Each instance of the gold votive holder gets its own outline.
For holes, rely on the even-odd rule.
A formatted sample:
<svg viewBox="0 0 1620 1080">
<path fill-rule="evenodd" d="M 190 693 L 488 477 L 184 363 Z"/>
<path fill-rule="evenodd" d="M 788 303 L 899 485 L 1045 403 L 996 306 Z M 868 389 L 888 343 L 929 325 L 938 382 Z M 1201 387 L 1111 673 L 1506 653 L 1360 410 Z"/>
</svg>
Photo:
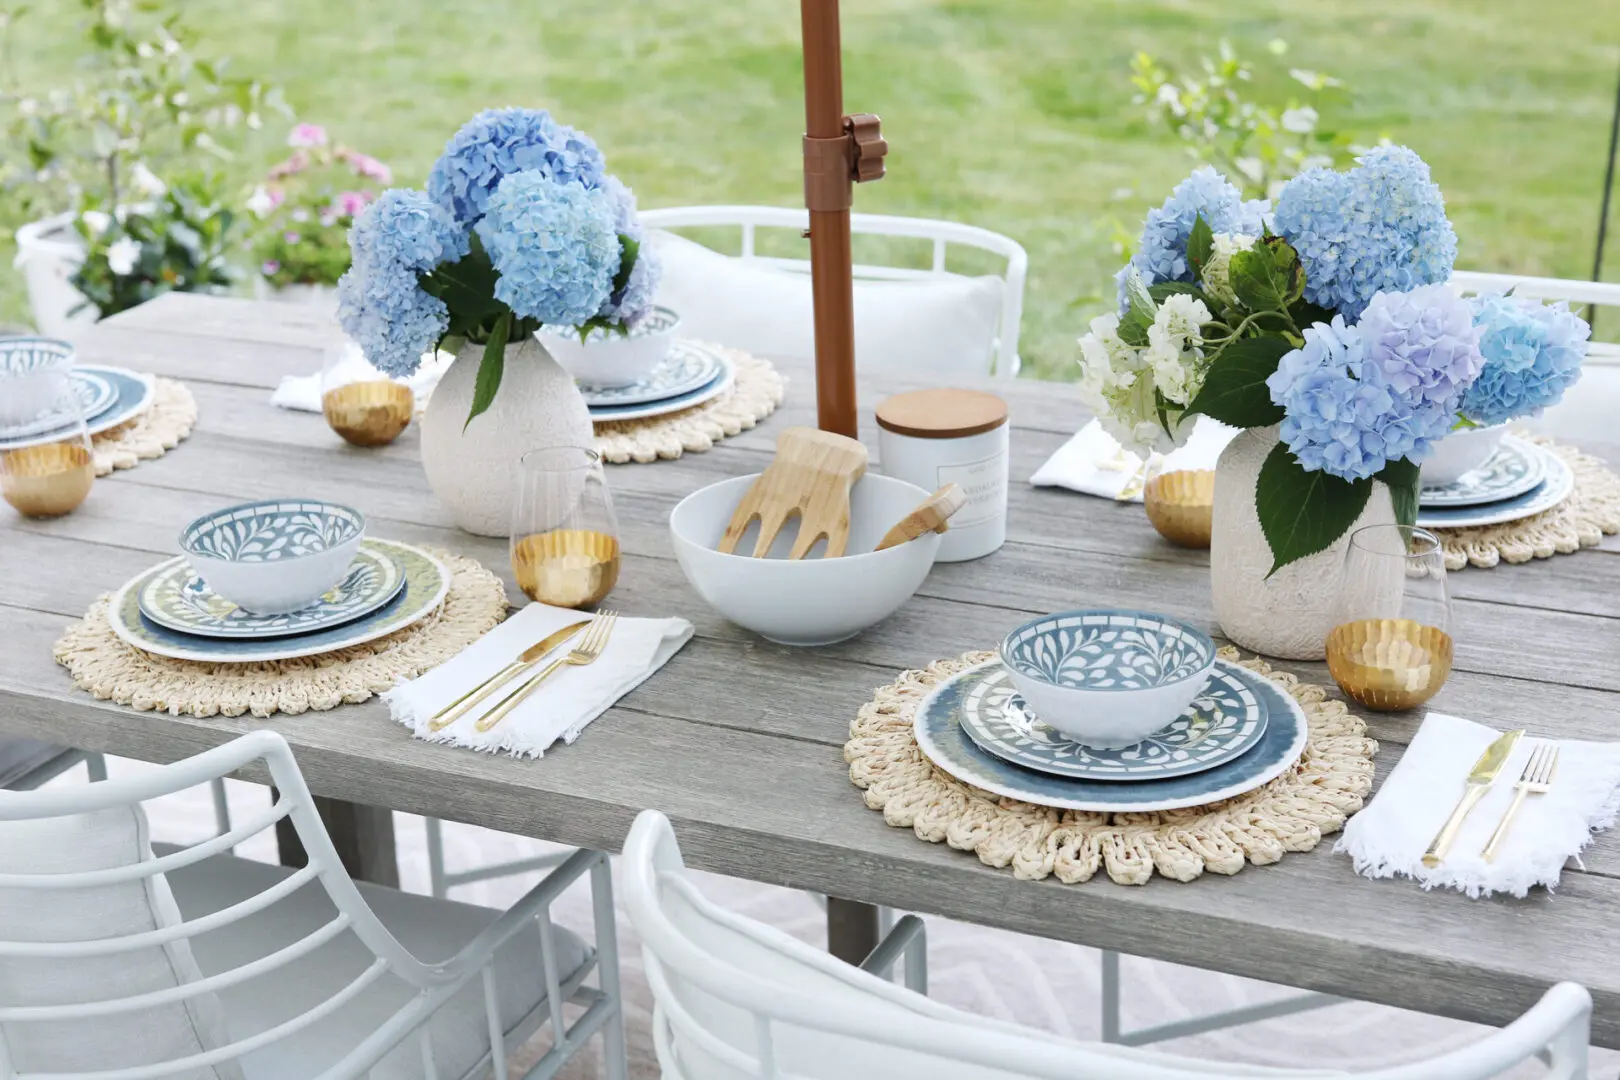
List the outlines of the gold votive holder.
<svg viewBox="0 0 1620 1080">
<path fill-rule="evenodd" d="M 1213 470 L 1178 470 L 1159 474 L 1147 482 L 1143 490 L 1144 507 L 1151 523 L 1164 538 L 1177 545 L 1192 548 L 1209 548 L 1211 540 L 1215 474 Z"/>
<path fill-rule="evenodd" d="M 514 574 L 522 591 L 532 600 L 560 607 L 577 608 L 596 604 L 608 595 L 616 584 L 620 565 L 619 543 L 613 536 L 597 531 L 577 529 L 558 529 L 549 532 L 528 535 L 513 541 L 511 558 Z"/>
<path fill-rule="evenodd" d="M 6 451 L 0 461 L 0 495 L 21 514 L 31 517 L 52 517 L 66 514 L 77 508 L 87 496 L 94 482 L 94 464 L 91 449 L 77 442 L 59 442 Z"/>
<path fill-rule="evenodd" d="M 1428 701 L 1448 679 L 1453 660 L 1453 638 L 1443 630 L 1408 619 L 1365 619 L 1342 624 L 1331 631 L 1325 644 L 1328 669 L 1343 692 L 1359 704 L 1378 711 L 1396 711 L 1414 708 Z"/>
<path fill-rule="evenodd" d="M 327 390 L 322 397 L 323 412 L 330 427 L 346 441 L 356 446 L 371 447 L 386 445 L 398 437 L 410 423 L 414 410 L 414 394 L 408 386 L 386 379 L 377 379 L 349 383 Z"/>
</svg>

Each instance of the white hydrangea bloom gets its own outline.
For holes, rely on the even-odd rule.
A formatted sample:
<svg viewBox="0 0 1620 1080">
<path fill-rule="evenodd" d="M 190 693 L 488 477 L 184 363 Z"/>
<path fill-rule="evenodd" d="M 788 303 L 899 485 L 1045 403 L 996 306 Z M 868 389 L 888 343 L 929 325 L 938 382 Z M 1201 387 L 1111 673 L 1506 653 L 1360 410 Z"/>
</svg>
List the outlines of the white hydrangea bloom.
<svg viewBox="0 0 1620 1080">
<path fill-rule="evenodd" d="M 1237 252 L 1251 250 L 1257 241 L 1258 237 L 1239 234 L 1214 234 L 1211 255 L 1202 270 L 1202 279 L 1205 293 L 1229 305 L 1236 304 L 1236 297 L 1230 285 L 1230 261 Z"/>
<path fill-rule="evenodd" d="M 1119 316 L 1109 313 L 1091 320 L 1090 332 L 1080 339 L 1081 397 L 1097 415 L 1106 430 L 1123 443 L 1139 450 L 1167 451 L 1184 442 L 1192 425 L 1181 425 L 1181 408 L 1202 382 L 1198 326 L 1210 317 L 1202 304 L 1191 297 L 1181 296 L 1175 304 L 1160 305 L 1147 349 L 1137 350 L 1118 336 Z M 1161 413 L 1161 398 L 1172 404 Z M 1166 422 L 1174 434 L 1165 432 Z"/>
<path fill-rule="evenodd" d="M 108 248 L 107 257 L 109 268 L 115 275 L 126 276 L 134 270 L 141 253 L 141 244 L 126 235 L 118 239 Z"/>
</svg>

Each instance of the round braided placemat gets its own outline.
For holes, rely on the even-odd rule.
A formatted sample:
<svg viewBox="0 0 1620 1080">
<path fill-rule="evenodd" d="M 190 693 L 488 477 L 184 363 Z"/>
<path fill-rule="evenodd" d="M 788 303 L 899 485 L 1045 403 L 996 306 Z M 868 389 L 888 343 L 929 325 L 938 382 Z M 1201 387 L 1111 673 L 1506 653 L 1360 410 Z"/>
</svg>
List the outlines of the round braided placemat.
<svg viewBox="0 0 1620 1080">
<path fill-rule="evenodd" d="M 191 662 L 152 655 L 127 644 L 113 633 L 106 618 L 110 596 L 103 596 L 54 644 L 54 658 L 70 672 L 77 686 L 99 698 L 144 711 L 155 710 L 191 716 L 296 714 L 365 700 L 452 657 L 503 620 L 506 610 L 506 595 L 499 578 L 474 560 L 440 550 L 428 549 L 451 573 L 451 585 L 441 608 L 419 622 L 371 642 L 317 656 L 282 661 L 233 664 Z"/>
<path fill-rule="evenodd" d="M 1458 570 L 1468 565 L 1489 568 L 1501 562 L 1522 563 L 1599 544 L 1604 535 L 1620 533 L 1620 477 L 1598 458 L 1581 453 L 1575 447 L 1558 445 L 1548 437 L 1525 435 L 1530 440 L 1553 451 L 1570 465 L 1576 478 L 1573 491 L 1565 501 L 1554 508 L 1521 520 L 1493 526 L 1433 530 L 1442 543 L 1447 570 Z"/>
<path fill-rule="evenodd" d="M 751 428 L 770 415 L 783 400 L 786 380 L 769 362 L 741 351 L 714 346 L 734 363 L 734 382 L 731 389 L 706 403 L 676 413 L 636 420 L 602 422 L 595 425 L 597 450 L 610 463 L 645 462 L 680 458 L 683 452 L 704 452 L 720 439 Z"/>
<path fill-rule="evenodd" d="M 158 458 L 189 436 L 196 423 L 198 412 L 194 397 L 184 385 L 172 379 L 155 377 L 153 402 L 145 411 L 129 421 L 92 437 L 95 473 L 99 478 L 117 470 L 134 468 L 140 461 Z"/>
<path fill-rule="evenodd" d="M 1229 646 L 1219 654 L 1274 680 L 1302 706 L 1308 721 L 1308 742 L 1297 766 L 1251 792 L 1207 806 L 1151 813 L 1091 813 L 1050 808 L 1000 797 L 959 781 L 936 767 L 920 751 L 911 728 L 914 709 L 940 679 L 993 658 L 994 652 L 974 652 L 902 674 L 859 710 L 843 752 L 854 784 L 864 790 L 867 807 L 882 811 L 888 825 L 913 829 L 919 839 L 973 852 L 988 866 L 1011 867 L 1016 878 L 1043 879 L 1054 874 L 1062 883 L 1085 883 L 1101 868 L 1117 884 L 1144 884 L 1156 873 L 1179 882 L 1193 880 L 1206 871 L 1233 875 L 1247 863 L 1262 865 L 1278 861 L 1284 853 L 1309 851 L 1361 807 L 1372 786 L 1377 743 L 1366 736 L 1366 725 L 1339 700 L 1328 700 L 1326 688 L 1271 669 L 1262 659 L 1244 660 Z"/>
</svg>

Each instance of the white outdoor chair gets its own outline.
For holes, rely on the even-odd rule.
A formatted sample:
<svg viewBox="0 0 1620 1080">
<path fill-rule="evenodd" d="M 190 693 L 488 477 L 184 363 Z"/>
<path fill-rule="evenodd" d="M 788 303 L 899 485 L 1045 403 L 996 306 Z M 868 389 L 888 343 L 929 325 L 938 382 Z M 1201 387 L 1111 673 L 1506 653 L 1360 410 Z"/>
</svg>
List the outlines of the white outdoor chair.
<svg viewBox="0 0 1620 1080">
<path fill-rule="evenodd" d="M 700 894 L 686 873 L 670 822 L 656 811 L 643 811 L 631 829 L 622 863 L 629 917 L 642 938 L 646 972 L 655 999 L 654 1040 L 664 1080 L 887 1080 L 904 1076 L 943 1080 L 1188 1080 L 1214 1076 L 1277 1077 L 1346 1076 L 1343 1072 L 1280 1070 L 1176 1057 L 1142 1049 L 1076 1042 L 950 1009 L 874 974 L 895 962 L 898 949 L 886 941 L 859 970 L 783 933 L 715 907 Z M 1590 994 L 1575 984 L 1559 984 L 1517 1021 L 1463 1049 L 1417 1063 L 1355 1075 L 1374 1080 L 1482 1080 L 1541 1057 L 1551 1078 L 1573 1080 L 1587 1077 Z M 910 915 L 895 927 L 920 948 Z"/>
<path fill-rule="evenodd" d="M 605 855 L 581 850 L 504 913 L 355 882 L 343 870 L 288 746 L 278 734 L 262 729 L 204 754 L 127 779 L 25 793 L 0 793 L 0 1077 L 4 1080 L 461 1080 L 508 1079 L 507 1054 L 549 1022 L 553 1047 L 527 1075 L 547 1079 L 600 1031 L 610 1080 L 625 1080 L 625 1065 L 610 877 Z M 279 794 L 272 806 L 225 834 L 186 848 L 150 848 L 141 803 L 246 768 L 262 775 L 261 762 Z M 223 851 L 276 826 L 289 818 L 310 860 L 297 870 L 233 858 Z M 595 905 L 595 947 L 549 921 L 549 904 L 588 871 Z M 570 1026 L 563 1011 L 567 1003 L 584 1009 Z"/>
<path fill-rule="evenodd" d="M 1613 418 L 1620 409 L 1620 343 L 1593 341 L 1590 345 L 1580 381 L 1559 404 L 1547 410 L 1543 416 L 1518 422 L 1533 430 L 1568 439 L 1615 440 Z M 1587 305 L 1610 309 L 1600 316 L 1599 331 L 1612 331 L 1620 317 L 1620 284 L 1466 271 L 1456 271 L 1449 284 L 1464 295 L 1512 290 L 1514 295 L 1545 301 L 1566 300 L 1577 313 Z"/>
</svg>

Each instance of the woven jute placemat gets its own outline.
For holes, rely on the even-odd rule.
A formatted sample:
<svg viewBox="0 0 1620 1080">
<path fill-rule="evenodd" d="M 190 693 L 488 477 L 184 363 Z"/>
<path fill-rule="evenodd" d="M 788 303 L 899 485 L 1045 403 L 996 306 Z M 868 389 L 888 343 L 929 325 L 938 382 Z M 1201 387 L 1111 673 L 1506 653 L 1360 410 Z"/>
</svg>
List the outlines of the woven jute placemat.
<svg viewBox="0 0 1620 1080">
<path fill-rule="evenodd" d="M 1522 563 L 1597 545 L 1605 535 L 1620 533 L 1620 477 L 1601 460 L 1543 436 L 1526 436 L 1529 440 L 1551 450 L 1571 466 L 1576 480 L 1571 494 L 1562 504 L 1541 513 L 1502 525 L 1434 530 L 1443 547 L 1447 570 L 1458 570 L 1470 565 L 1489 569 L 1501 562 Z"/>
<path fill-rule="evenodd" d="M 92 437 L 95 473 L 99 478 L 114 471 L 133 468 L 142 461 L 160 457 L 190 435 L 196 423 L 198 412 L 193 394 L 179 381 L 156 376 L 152 404 L 134 419 Z"/>
<path fill-rule="evenodd" d="M 1149 813 L 1094 813 L 1050 808 L 1001 797 L 960 781 L 934 766 L 919 749 L 911 727 L 915 708 L 939 680 L 995 657 L 993 652 L 974 652 L 904 673 L 859 710 L 844 750 L 853 784 L 864 791 L 867 807 L 881 811 L 889 826 L 912 829 L 920 839 L 976 853 L 982 862 L 1025 879 L 1055 878 L 1069 884 L 1087 882 L 1101 869 L 1117 884 L 1145 884 L 1155 873 L 1176 881 L 1191 881 L 1206 872 L 1234 875 L 1248 863 L 1263 865 L 1278 861 L 1285 853 L 1310 851 L 1361 807 L 1372 786 L 1377 742 L 1367 737 L 1365 723 L 1323 687 L 1271 669 L 1262 659 L 1244 660 L 1228 646 L 1219 655 L 1272 679 L 1300 704 L 1308 721 L 1307 746 L 1295 767 L 1245 795 L 1205 806 Z"/>
<path fill-rule="evenodd" d="M 280 661 L 244 663 L 202 663 L 155 656 L 129 645 L 114 634 L 106 617 L 110 596 L 103 596 L 55 643 L 54 658 L 70 672 L 77 686 L 99 698 L 144 711 L 156 710 L 191 716 L 296 714 L 365 700 L 452 657 L 499 623 L 506 614 L 506 595 L 499 578 L 476 561 L 441 550 L 428 549 L 452 575 L 449 590 L 439 609 L 417 623 L 371 642 L 316 656 Z"/>
<path fill-rule="evenodd" d="M 785 378 L 767 361 L 738 350 L 714 346 L 734 364 L 734 381 L 731 389 L 708 402 L 680 412 L 637 420 L 603 422 L 595 425 L 597 449 L 608 463 L 641 463 L 679 458 L 685 452 L 705 452 L 721 439 L 754 427 L 778 408 L 785 394 Z"/>
</svg>

